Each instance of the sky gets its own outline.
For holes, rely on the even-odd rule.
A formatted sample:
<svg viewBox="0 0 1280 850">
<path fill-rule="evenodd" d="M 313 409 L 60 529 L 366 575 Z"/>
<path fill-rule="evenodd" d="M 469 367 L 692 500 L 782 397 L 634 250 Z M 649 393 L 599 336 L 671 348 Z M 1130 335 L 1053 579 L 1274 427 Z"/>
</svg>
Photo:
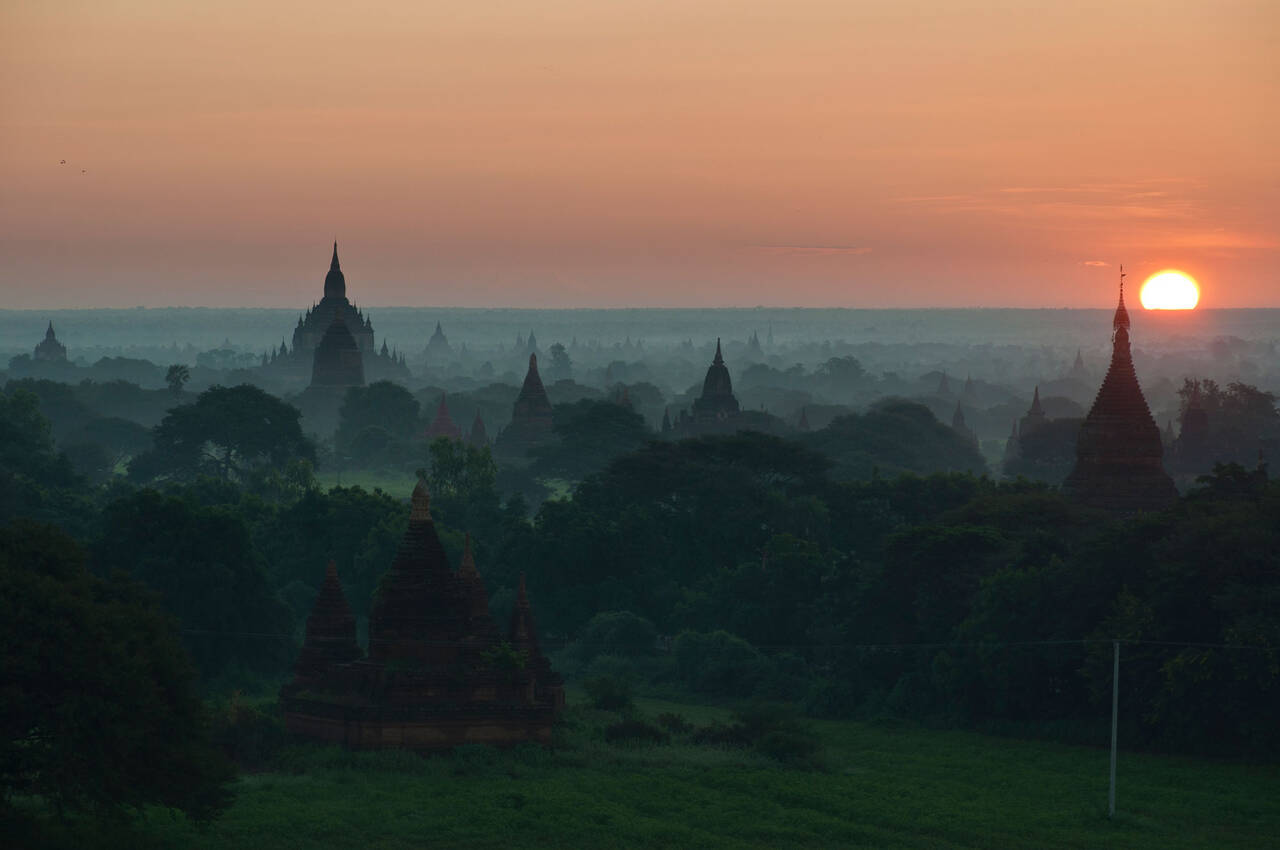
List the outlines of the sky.
<svg viewBox="0 0 1280 850">
<path fill-rule="evenodd" d="M 381 1 L 0 0 L 0 306 L 11 308 L 158 306 L 302 306 L 318 299 L 335 237 L 352 299 L 364 305 L 565 307 L 592 306 L 1098 307 L 1113 304 L 1119 262 L 1138 280 L 1165 267 L 1183 269 L 1200 280 L 1204 307 L 1280 306 L 1280 4 L 1270 0 L 1082 0 L 1073 3 L 958 0 L 563 0 Z"/>
</svg>

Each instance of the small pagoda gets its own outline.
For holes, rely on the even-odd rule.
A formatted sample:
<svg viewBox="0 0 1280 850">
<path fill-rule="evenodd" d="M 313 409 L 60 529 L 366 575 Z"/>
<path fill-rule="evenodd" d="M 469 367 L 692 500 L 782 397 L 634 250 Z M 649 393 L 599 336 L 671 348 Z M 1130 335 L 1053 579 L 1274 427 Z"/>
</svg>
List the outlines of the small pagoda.
<svg viewBox="0 0 1280 850">
<path fill-rule="evenodd" d="M 1176 486 L 1162 465 L 1163 444 L 1159 428 L 1151 414 L 1137 378 L 1130 346 L 1130 320 L 1123 298 L 1124 274 L 1122 268 L 1119 301 L 1113 320 L 1113 351 L 1110 365 L 1092 407 L 1081 426 L 1077 442 L 1075 467 L 1063 484 L 1063 490 L 1084 504 L 1122 513 L 1162 509 L 1177 498 Z"/>
<path fill-rule="evenodd" d="M 286 726 L 293 733 L 358 749 L 443 749 L 466 743 L 503 745 L 526 741 L 550 742 L 553 722 L 564 703 L 563 681 L 541 652 L 523 575 L 508 632 L 502 635 L 490 613 L 486 589 L 476 567 L 468 535 L 459 570 L 452 570 L 434 527 L 426 487 L 420 482 L 413 492 L 409 524 L 390 569 L 381 580 L 370 612 L 368 652 L 362 652 L 357 643 L 355 621 L 331 562 L 308 624 L 294 679 L 281 690 Z"/>
<path fill-rule="evenodd" d="M 497 439 L 496 448 L 506 455 L 521 455 L 530 448 L 546 442 L 553 437 L 553 408 L 539 374 L 536 354 L 530 353 L 527 373 L 518 396 L 513 405 L 512 417 L 509 424 L 502 430 Z M 534 337 L 531 331 L 530 340 Z"/>
</svg>

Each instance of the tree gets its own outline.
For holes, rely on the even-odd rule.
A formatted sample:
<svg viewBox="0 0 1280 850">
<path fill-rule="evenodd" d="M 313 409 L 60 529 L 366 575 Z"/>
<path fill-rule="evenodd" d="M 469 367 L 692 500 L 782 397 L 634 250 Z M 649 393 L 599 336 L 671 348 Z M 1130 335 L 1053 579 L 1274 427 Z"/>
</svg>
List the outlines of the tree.
<svg viewBox="0 0 1280 850">
<path fill-rule="evenodd" d="M 572 378 L 572 361 L 564 345 L 556 341 L 550 348 L 551 359 L 549 373 L 552 380 L 563 380 Z"/>
<path fill-rule="evenodd" d="M 190 379 L 190 372 L 187 366 L 183 364 L 173 364 L 168 367 L 165 378 L 165 381 L 171 393 L 178 397 L 182 394 L 184 386 Z"/>
<path fill-rule="evenodd" d="M 433 440 L 429 446 L 430 467 L 426 477 L 432 500 L 432 510 L 446 523 L 454 528 L 468 530 L 479 536 L 486 536 L 499 520 L 500 498 L 496 485 L 498 468 L 488 447 L 478 447 L 443 437 Z"/>
<path fill-rule="evenodd" d="M 157 610 L 149 593 L 121 576 L 99 579 L 85 571 L 83 553 L 66 534 L 51 526 L 21 521 L 0 530 L 0 649 L 3 653 L 4 685 L 0 689 L 0 809 L 14 793 L 45 799 L 58 813 L 72 808 L 102 814 L 140 810 L 146 804 L 175 808 L 198 820 L 210 819 L 229 803 L 233 767 L 211 746 L 203 706 L 194 691 L 192 670 L 169 619 Z"/>
<path fill-rule="evenodd" d="M 210 474 L 225 479 L 241 479 L 253 469 L 263 467 L 283 469 L 293 460 L 315 461 L 315 448 L 302 434 L 298 409 L 254 386 L 245 384 L 233 387 L 214 386 L 199 395 L 194 404 L 173 408 L 153 431 L 155 450 L 136 458 L 130 469 L 131 476 L 145 480 L 170 477 L 189 478 L 201 474 Z"/>
<path fill-rule="evenodd" d="M 266 581 L 264 561 L 254 547 L 247 527 L 241 516 L 221 508 L 203 508 L 182 498 L 144 489 L 110 503 L 103 511 L 99 533 L 91 548 L 95 572 L 106 576 L 117 570 L 138 579 L 159 593 L 163 606 L 181 621 L 186 643 L 201 671 L 210 675 L 240 667 L 269 673 L 282 669 L 291 649 L 292 619 L 286 607 L 273 594 Z"/>
<path fill-rule="evenodd" d="M 633 410 L 613 402 L 597 401 L 584 399 L 573 404 L 559 405 L 553 409 L 553 428 L 559 439 L 558 443 L 536 449 L 534 471 L 536 475 L 577 480 L 603 468 L 615 458 L 637 449 L 652 437 L 645 424 L 644 418 Z"/>
<path fill-rule="evenodd" d="M 377 381 L 365 387 L 353 387 L 347 391 L 339 412 L 339 423 L 335 441 L 339 446 L 348 447 L 360 432 L 369 427 L 380 428 L 398 440 L 407 440 L 415 436 L 419 428 L 420 404 L 405 387 L 390 381 Z"/>
</svg>

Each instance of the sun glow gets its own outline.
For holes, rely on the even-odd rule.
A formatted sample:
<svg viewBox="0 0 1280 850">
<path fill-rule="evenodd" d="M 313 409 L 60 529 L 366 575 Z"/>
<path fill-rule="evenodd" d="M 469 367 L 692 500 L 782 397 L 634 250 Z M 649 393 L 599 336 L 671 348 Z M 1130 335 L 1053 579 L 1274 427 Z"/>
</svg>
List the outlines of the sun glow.
<svg viewBox="0 0 1280 850">
<path fill-rule="evenodd" d="M 1143 307 L 1148 310 L 1185 310 L 1194 309 L 1197 305 L 1200 294 L 1198 285 L 1194 279 L 1185 273 L 1174 270 L 1166 270 L 1157 273 L 1148 278 L 1141 288 L 1140 299 Z"/>
</svg>

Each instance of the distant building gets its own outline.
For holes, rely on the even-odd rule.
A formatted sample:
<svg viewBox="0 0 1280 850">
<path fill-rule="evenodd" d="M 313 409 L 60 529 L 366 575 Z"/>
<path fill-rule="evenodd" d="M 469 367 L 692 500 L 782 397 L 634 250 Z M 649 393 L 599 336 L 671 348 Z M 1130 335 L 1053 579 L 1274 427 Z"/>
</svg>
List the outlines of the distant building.
<svg viewBox="0 0 1280 850">
<path fill-rule="evenodd" d="M 444 749 L 467 743 L 511 744 L 523 741 L 549 742 L 554 721 L 564 704 L 563 682 L 541 652 L 523 574 L 509 628 L 503 635 L 490 614 L 486 589 L 476 567 L 468 535 L 459 570 L 452 570 L 434 527 L 425 486 L 419 482 L 412 495 L 409 524 L 388 572 L 381 580 L 370 611 L 368 652 L 363 652 L 357 642 L 355 619 L 331 562 L 307 625 L 293 680 L 281 690 L 286 727 L 292 733 L 357 749 Z"/>
<path fill-rule="evenodd" d="M 362 352 L 345 321 L 343 308 L 339 306 L 333 314 L 329 327 L 314 350 L 311 387 L 340 388 L 361 386 L 365 384 Z"/>
<path fill-rule="evenodd" d="M 486 447 L 490 444 L 486 428 L 479 409 L 478 408 L 473 420 L 467 442 L 473 446 L 480 448 Z"/>
<path fill-rule="evenodd" d="M 33 358 L 37 361 L 62 363 L 67 361 L 66 347 L 58 341 L 50 320 L 44 339 L 35 346 Z"/>
<path fill-rule="evenodd" d="M 528 370 L 518 397 L 514 403 L 511 421 L 498 436 L 495 447 L 509 455 L 522 454 L 529 448 L 549 440 L 552 435 L 552 406 L 539 375 L 536 354 L 530 354 Z"/>
<path fill-rule="evenodd" d="M 280 349 L 272 352 L 264 367 L 271 372 L 296 379 L 303 379 L 309 368 L 314 371 L 315 353 L 329 331 L 335 317 L 340 317 L 361 356 L 363 379 L 376 380 L 407 380 L 410 376 L 404 355 L 389 349 L 385 339 L 380 350 L 375 349 L 372 320 L 347 299 L 345 276 L 340 265 L 335 241 L 329 270 L 325 278 L 322 300 L 299 318 L 293 332 L 291 348 L 282 341 Z"/>
<path fill-rule="evenodd" d="M 957 402 L 952 421 L 952 429 L 967 442 L 970 443 L 975 450 L 979 450 L 979 441 L 976 432 L 969 428 L 966 423 L 961 402 Z"/>
<path fill-rule="evenodd" d="M 428 365 L 433 367 L 450 361 L 453 357 L 453 351 L 442 329 L 442 324 L 438 321 L 434 332 L 427 343 L 425 354 Z"/>
<path fill-rule="evenodd" d="M 1093 405 L 1080 428 L 1077 441 L 1075 467 L 1063 484 L 1063 490 L 1082 503 L 1125 513 L 1163 508 L 1176 499 L 1177 491 L 1162 462 L 1163 448 L 1160 431 L 1151 414 L 1136 376 L 1130 346 L 1130 320 L 1123 298 L 1124 275 L 1122 270 L 1119 301 L 1113 320 L 1113 351 L 1110 365 Z"/>
<path fill-rule="evenodd" d="M 724 433 L 736 431 L 741 423 L 742 411 L 733 391 L 731 377 L 722 355 L 721 342 L 718 338 L 713 361 L 706 374 L 701 394 L 692 404 L 692 412 L 682 411 L 673 427 L 676 436 L 680 438 L 708 433 Z"/>
<path fill-rule="evenodd" d="M 458 440 L 462 440 L 462 433 L 460 427 L 452 420 L 447 405 L 446 394 L 442 393 L 435 417 L 428 427 L 425 434 L 427 440 L 430 441 L 442 437 Z"/>
<path fill-rule="evenodd" d="M 1038 384 L 1035 388 L 1032 402 L 1028 411 L 1022 418 L 1018 429 L 1021 436 L 1025 436 L 1044 425 L 1049 421 L 1043 409 L 1039 395 L 1039 387 Z"/>
</svg>

